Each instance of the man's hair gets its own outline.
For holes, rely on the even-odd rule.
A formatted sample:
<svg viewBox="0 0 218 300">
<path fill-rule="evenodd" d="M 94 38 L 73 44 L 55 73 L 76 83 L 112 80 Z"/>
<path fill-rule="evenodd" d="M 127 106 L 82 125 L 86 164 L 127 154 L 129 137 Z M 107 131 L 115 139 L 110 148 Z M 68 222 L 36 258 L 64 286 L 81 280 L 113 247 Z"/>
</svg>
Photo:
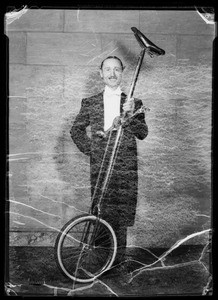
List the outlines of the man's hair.
<svg viewBox="0 0 218 300">
<path fill-rule="evenodd" d="M 102 70 L 104 62 L 108 59 L 117 59 L 120 63 L 123 71 L 125 68 L 121 60 L 121 59 L 116 56 L 109 56 L 103 60 L 100 66 L 101 71 Z"/>
</svg>

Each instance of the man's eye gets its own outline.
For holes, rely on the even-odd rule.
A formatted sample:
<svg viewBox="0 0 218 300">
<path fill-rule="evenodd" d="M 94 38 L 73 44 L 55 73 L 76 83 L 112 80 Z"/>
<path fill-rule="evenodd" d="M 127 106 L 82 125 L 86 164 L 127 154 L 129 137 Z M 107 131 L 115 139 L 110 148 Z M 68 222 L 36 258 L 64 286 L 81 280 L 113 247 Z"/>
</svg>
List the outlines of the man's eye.
<svg viewBox="0 0 218 300">
<path fill-rule="evenodd" d="M 115 71 L 121 73 L 122 72 L 121 68 L 116 68 L 112 69 L 108 68 L 105 68 L 104 71 L 106 72 L 110 72 L 114 70 Z"/>
</svg>

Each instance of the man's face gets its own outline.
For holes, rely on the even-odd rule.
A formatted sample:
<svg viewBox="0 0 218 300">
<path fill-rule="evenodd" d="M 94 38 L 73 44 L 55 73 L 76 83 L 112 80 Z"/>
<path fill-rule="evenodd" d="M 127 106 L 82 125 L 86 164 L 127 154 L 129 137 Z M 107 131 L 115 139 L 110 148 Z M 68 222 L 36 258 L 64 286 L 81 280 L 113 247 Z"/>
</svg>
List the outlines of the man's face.
<svg viewBox="0 0 218 300">
<path fill-rule="evenodd" d="M 110 87 L 110 88 L 115 90 L 120 84 L 122 79 L 122 67 L 120 63 L 117 59 L 111 58 L 109 59 L 107 59 L 104 61 L 102 69 L 100 71 L 100 75 L 102 78 L 105 84 Z"/>
</svg>

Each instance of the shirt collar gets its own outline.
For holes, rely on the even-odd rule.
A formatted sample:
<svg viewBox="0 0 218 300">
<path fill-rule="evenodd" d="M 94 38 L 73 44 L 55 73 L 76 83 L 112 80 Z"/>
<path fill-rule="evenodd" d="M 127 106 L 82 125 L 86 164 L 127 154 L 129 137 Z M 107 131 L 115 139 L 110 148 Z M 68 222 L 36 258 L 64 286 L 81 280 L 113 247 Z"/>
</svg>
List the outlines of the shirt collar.
<svg viewBox="0 0 218 300">
<path fill-rule="evenodd" d="M 106 85 L 105 87 L 104 94 L 109 96 L 112 95 L 116 95 L 120 96 L 122 92 L 120 86 L 117 86 L 119 87 L 115 90 L 112 89 Z"/>
</svg>

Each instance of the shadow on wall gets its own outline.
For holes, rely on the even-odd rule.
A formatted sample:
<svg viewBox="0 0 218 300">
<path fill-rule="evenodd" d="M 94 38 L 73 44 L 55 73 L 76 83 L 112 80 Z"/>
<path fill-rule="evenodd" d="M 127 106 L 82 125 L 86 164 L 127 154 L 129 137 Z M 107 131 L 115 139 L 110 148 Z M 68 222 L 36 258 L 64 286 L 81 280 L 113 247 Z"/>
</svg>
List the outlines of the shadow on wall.
<svg viewBox="0 0 218 300">
<path fill-rule="evenodd" d="M 82 99 L 79 99 L 79 105 L 76 105 L 77 109 L 71 113 L 66 117 L 64 118 L 59 135 L 57 138 L 57 142 L 54 149 L 56 154 L 54 157 L 57 169 L 60 174 L 62 180 L 66 182 L 72 183 L 72 180 L 75 176 L 73 171 L 75 171 L 75 165 L 78 161 L 82 167 L 82 162 L 83 160 L 85 165 L 89 162 L 89 158 L 82 153 L 81 153 L 72 140 L 70 135 L 70 131 L 74 121 L 80 109 Z M 103 89 L 103 85 L 99 73 L 97 71 L 88 73 L 87 81 L 85 85 L 84 98 L 99 93 Z M 67 115 L 67 110 L 65 114 Z M 80 182 L 78 179 L 78 183 Z"/>
<path fill-rule="evenodd" d="M 55 154 L 53 158 L 55 162 L 56 168 L 60 178 L 66 185 L 67 193 L 65 190 L 68 199 L 65 199 L 65 202 L 69 204 L 75 205 L 76 208 L 86 211 L 88 211 L 91 203 L 90 190 L 90 176 L 89 157 L 80 152 L 76 146 L 71 138 L 70 133 L 71 128 L 76 116 L 79 112 L 81 105 L 81 99 L 79 99 L 79 105 L 76 105 L 77 109 L 69 114 L 66 110 L 66 115 L 67 115 L 64 119 L 59 132 L 54 149 Z M 85 85 L 84 98 L 99 93 L 103 88 L 103 84 L 98 71 L 90 72 L 87 77 L 87 80 Z M 87 133 L 89 136 L 89 128 L 87 128 Z"/>
<path fill-rule="evenodd" d="M 61 128 L 59 136 L 58 135 L 56 145 L 53 151 L 56 153 L 53 157 L 60 179 L 65 183 L 65 191 L 62 192 L 66 195 L 64 201 L 65 203 L 74 206 L 78 209 L 86 211 L 88 210 L 87 205 L 90 192 L 89 191 L 89 158 L 79 151 L 74 143 L 71 138 L 70 134 L 70 130 L 73 122 L 76 116 L 77 112 L 74 112 L 65 118 Z"/>
</svg>

